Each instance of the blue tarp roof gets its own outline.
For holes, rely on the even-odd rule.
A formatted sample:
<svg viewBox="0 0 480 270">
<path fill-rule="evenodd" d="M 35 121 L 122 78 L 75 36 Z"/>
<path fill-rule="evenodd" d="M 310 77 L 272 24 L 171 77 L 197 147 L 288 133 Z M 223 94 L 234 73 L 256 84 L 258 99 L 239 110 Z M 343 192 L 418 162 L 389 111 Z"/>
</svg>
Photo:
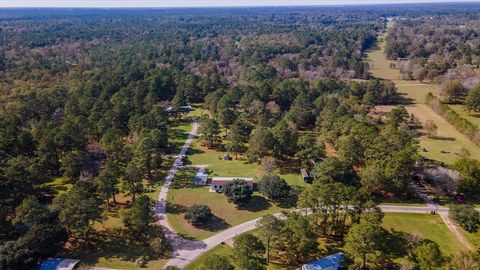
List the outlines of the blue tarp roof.
<svg viewBox="0 0 480 270">
<path fill-rule="evenodd" d="M 342 261 L 344 256 L 343 253 L 339 252 L 331 255 L 324 258 L 315 260 L 307 264 L 304 264 L 302 267 L 303 270 L 317 270 L 326 269 L 333 266 L 338 265 Z"/>
<path fill-rule="evenodd" d="M 40 266 L 39 270 L 69 270 L 74 268 L 74 267 L 81 261 L 72 259 L 56 258 L 49 258 L 49 259 L 42 261 L 42 263 Z"/>
<path fill-rule="evenodd" d="M 64 260 L 61 258 L 51 258 L 53 259 L 48 259 L 43 261 L 39 269 L 40 270 L 56 270 L 58 265 Z"/>
</svg>

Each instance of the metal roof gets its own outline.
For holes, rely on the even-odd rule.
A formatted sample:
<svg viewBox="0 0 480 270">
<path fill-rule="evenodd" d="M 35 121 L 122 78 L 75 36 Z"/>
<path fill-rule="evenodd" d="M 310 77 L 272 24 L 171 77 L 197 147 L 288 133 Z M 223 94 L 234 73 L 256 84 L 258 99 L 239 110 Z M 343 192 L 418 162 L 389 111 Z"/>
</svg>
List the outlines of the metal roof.
<svg viewBox="0 0 480 270">
<path fill-rule="evenodd" d="M 338 269 L 340 264 L 343 259 L 344 256 L 342 252 L 339 252 L 326 257 L 323 257 L 325 258 L 315 260 L 309 263 L 302 266 L 302 270 L 313 270 L 334 269 Z"/>
<path fill-rule="evenodd" d="M 248 182 L 253 182 L 253 178 L 245 177 L 212 177 L 212 182 L 221 181 L 232 181 L 238 179 L 238 180 L 242 180 Z"/>
</svg>

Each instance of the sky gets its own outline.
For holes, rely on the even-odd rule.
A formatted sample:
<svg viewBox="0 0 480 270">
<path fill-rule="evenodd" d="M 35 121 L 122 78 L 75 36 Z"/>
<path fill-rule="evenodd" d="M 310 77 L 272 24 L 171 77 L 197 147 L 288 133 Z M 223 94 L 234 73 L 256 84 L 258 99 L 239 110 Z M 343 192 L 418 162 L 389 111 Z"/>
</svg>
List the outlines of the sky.
<svg viewBox="0 0 480 270">
<path fill-rule="evenodd" d="M 480 0 L 392 0 L 232 0 L 146 0 L 0 0 L 0 8 L 13 7 L 198 7 L 221 6 L 263 6 L 308 5 L 334 5 L 357 4 L 371 4 L 394 3 L 407 3 L 430 2 L 463 2 L 467 1 L 472 2 L 480 1 Z"/>
</svg>

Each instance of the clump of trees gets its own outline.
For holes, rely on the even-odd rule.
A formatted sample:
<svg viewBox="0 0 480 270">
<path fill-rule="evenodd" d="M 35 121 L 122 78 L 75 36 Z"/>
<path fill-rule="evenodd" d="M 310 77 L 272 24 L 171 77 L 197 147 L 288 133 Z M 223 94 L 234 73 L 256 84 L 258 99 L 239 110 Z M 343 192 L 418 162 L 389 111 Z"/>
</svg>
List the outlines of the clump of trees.
<svg viewBox="0 0 480 270">
<path fill-rule="evenodd" d="M 247 233 L 236 237 L 234 240 L 235 262 L 237 268 L 245 270 L 249 269 L 253 269 L 257 270 L 266 269 L 262 258 L 265 252 L 265 247 L 261 240 L 255 236 Z"/>
<path fill-rule="evenodd" d="M 450 208 L 449 215 L 467 231 L 472 233 L 477 231 L 480 225 L 480 214 L 473 206 L 469 205 L 452 205 Z"/>
<path fill-rule="evenodd" d="M 228 202 L 233 203 L 238 206 L 242 206 L 246 204 L 250 201 L 252 197 L 253 191 L 245 182 L 245 181 L 239 179 L 235 179 L 232 181 L 227 183 L 223 188 L 224 195 L 225 195 L 228 201 Z"/>
<path fill-rule="evenodd" d="M 266 249 L 267 255 L 267 261 L 272 260 L 272 256 L 288 265 L 294 265 L 300 262 L 308 261 L 311 257 L 318 249 L 318 244 L 316 240 L 316 235 L 314 227 L 310 223 L 308 218 L 301 214 L 293 212 L 284 212 L 285 220 L 271 215 L 267 215 L 258 221 L 259 235 L 260 238 L 263 242 L 264 247 L 262 250 L 262 255 Z"/>
<path fill-rule="evenodd" d="M 290 191 L 290 187 L 287 182 L 283 179 L 276 175 L 264 175 L 258 183 L 258 189 L 266 198 L 276 202 L 286 199 L 289 195 Z"/>
<path fill-rule="evenodd" d="M 480 183 L 479 179 L 480 171 L 480 162 L 476 160 L 469 158 L 462 158 L 454 163 L 453 168 L 460 173 L 460 179 L 458 187 L 458 191 L 463 193 L 469 198 L 478 198 L 478 193 L 480 190 Z"/>
<path fill-rule="evenodd" d="M 20 230 L 17 234 L 21 235 L 17 239 L 5 241 L 0 246 L 0 269 L 30 269 L 35 268 L 38 261 L 53 256 L 62 249 L 68 238 L 67 231 L 59 224 L 54 212 L 50 211 L 48 208 L 41 204 L 36 196 L 29 196 L 24 199 L 19 206 L 16 207 L 13 222 Z"/>
<path fill-rule="evenodd" d="M 479 74 L 473 70 L 479 63 L 479 57 L 477 44 L 479 40 L 478 35 L 478 26 L 480 23 L 477 16 L 470 16 L 468 11 L 457 11 L 465 15 L 460 17 L 457 13 L 451 13 L 437 14 L 431 17 L 427 16 L 423 17 L 396 21 L 394 26 L 388 34 L 385 51 L 389 59 L 395 60 L 399 58 L 403 60 L 397 62 L 397 66 L 407 79 L 416 79 L 421 81 L 426 78 L 432 80 L 442 78 L 449 80 L 467 80 L 473 78 Z"/>
<path fill-rule="evenodd" d="M 472 111 L 475 112 L 480 112 L 480 84 L 479 84 L 469 91 L 467 96 L 465 99 L 465 104 L 467 111 L 468 109 L 468 111 L 470 115 Z"/>
</svg>

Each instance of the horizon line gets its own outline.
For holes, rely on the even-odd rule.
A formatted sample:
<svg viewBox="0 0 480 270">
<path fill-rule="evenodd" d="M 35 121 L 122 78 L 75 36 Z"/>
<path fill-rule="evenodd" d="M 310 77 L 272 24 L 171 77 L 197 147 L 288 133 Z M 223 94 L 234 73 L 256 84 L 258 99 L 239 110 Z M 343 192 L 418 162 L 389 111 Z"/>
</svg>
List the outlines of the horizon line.
<svg viewBox="0 0 480 270">
<path fill-rule="evenodd" d="M 274 5 L 270 4 L 246 5 L 211 5 L 173 6 L 132 6 L 128 5 L 110 6 L 54 6 L 56 5 L 48 6 L 6 6 L 4 7 L 0 5 L 0 9 L 49 9 L 164 9 L 187 8 L 250 8 L 273 7 L 334 7 L 357 6 L 370 6 L 393 5 L 431 4 L 480 4 L 480 1 L 457 1 L 453 0 L 449 1 L 435 0 L 408 0 L 406 1 L 392 0 L 381 3 L 358 2 L 344 3 L 333 3 L 335 2 L 318 4 L 304 4 L 300 3 L 296 4 L 278 4 Z"/>
</svg>

